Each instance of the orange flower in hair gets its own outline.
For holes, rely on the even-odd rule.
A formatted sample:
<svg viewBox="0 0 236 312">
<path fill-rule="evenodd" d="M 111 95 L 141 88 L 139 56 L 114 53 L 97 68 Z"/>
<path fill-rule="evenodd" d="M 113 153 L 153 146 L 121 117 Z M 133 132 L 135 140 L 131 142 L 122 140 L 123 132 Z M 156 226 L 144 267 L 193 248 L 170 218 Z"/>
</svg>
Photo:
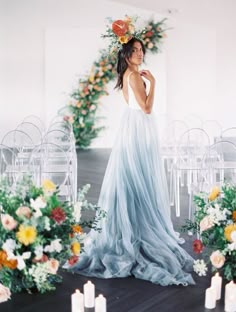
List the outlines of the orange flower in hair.
<svg viewBox="0 0 236 312">
<path fill-rule="evenodd" d="M 119 37 L 123 36 L 127 33 L 128 29 L 128 25 L 127 22 L 126 22 L 122 20 L 117 20 L 112 23 L 112 30 L 116 36 L 117 35 Z"/>
</svg>

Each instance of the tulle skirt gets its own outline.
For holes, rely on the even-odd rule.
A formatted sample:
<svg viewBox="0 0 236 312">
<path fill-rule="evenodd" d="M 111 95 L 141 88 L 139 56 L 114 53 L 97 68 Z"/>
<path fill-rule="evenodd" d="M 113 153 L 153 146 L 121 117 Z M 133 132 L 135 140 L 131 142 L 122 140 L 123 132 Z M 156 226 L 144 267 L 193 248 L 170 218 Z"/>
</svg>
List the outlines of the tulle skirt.
<svg viewBox="0 0 236 312">
<path fill-rule="evenodd" d="M 137 278 L 147 280 L 164 286 L 175 284 L 189 285 L 195 283 L 190 273 L 192 270 L 193 259 L 179 244 L 183 243 L 173 228 L 170 216 L 170 207 L 166 179 L 159 149 L 155 114 L 146 114 L 140 110 L 127 108 L 122 119 L 106 170 L 98 203 L 101 208 L 107 212 L 107 217 L 101 221 L 102 233 L 91 230 L 88 242 L 85 247 L 85 251 L 81 256 L 79 262 L 71 269 L 83 275 L 103 278 L 126 277 L 132 275 Z"/>
</svg>

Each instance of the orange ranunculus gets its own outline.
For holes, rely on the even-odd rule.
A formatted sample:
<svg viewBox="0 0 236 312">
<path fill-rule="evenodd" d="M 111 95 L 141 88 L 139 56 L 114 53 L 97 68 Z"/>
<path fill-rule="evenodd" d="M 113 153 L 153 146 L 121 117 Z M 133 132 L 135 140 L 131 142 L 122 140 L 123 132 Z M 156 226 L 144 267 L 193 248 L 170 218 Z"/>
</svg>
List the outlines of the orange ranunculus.
<svg viewBox="0 0 236 312">
<path fill-rule="evenodd" d="M 232 218 L 235 223 L 236 221 L 236 210 L 234 210 L 232 214 Z"/>
<path fill-rule="evenodd" d="M 4 250 L 0 250 L 0 264 L 3 265 L 4 265 L 7 260 L 7 254 Z"/>
<path fill-rule="evenodd" d="M 125 35 L 126 34 L 128 30 L 128 26 L 127 22 L 126 22 L 122 20 L 117 20 L 112 23 L 112 30 L 114 33 L 116 35 L 120 37 Z"/>
<path fill-rule="evenodd" d="M 83 233 L 83 230 L 81 226 L 79 225 L 73 225 L 72 228 L 73 232 L 76 233 Z"/>
<path fill-rule="evenodd" d="M 212 189 L 212 190 L 208 197 L 209 201 L 213 201 L 214 200 L 219 196 L 220 192 L 220 188 L 216 186 Z"/>
<path fill-rule="evenodd" d="M 9 259 L 11 260 L 7 260 L 4 264 L 5 267 L 9 267 L 8 268 L 13 270 L 17 268 L 17 265 L 18 263 L 16 259 Z"/>
</svg>

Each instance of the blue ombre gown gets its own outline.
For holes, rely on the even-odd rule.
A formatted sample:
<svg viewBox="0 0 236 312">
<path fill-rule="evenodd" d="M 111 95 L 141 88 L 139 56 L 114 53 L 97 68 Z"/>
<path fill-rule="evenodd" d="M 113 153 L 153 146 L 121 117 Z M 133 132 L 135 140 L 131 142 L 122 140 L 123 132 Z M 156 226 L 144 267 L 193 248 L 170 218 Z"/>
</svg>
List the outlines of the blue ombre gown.
<svg viewBox="0 0 236 312">
<path fill-rule="evenodd" d="M 189 254 L 178 245 L 182 242 L 173 228 L 170 216 L 170 208 L 166 178 L 163 168 L 159 149 L 155 116 L 151 114 L 146 114 L 142 111 L 135 98 L 133 91 L 130 86 L 128 77 L 129 104 L 124 114 L 109 160 L 102 186 L 98 204 L 103 210 L 107 211 L 107 217 L 101 221 L 102 233 L 91 230 L 90 235 L 90 244 L 85 245 L 85 251 L 81 256 L 79 261 L 71 270 L 86 276 L 92 276 L 100 278 L 120 278 L 132 275 L 137 278 L 147 280 L 164 286 L 173 284 L 182 285 L 194 284 L 191 274 L 186 272 L 192 271 L 193 260 Z"/>
</svg>

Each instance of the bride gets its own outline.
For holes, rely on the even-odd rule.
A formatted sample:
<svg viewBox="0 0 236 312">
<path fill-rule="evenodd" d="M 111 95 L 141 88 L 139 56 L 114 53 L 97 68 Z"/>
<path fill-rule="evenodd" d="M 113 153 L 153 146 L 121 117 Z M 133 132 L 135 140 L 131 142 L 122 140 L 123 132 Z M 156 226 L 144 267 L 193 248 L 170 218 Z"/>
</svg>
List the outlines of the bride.
<svg viewBox="0 0 236 312">
<path fill-rule="evenodd" d="M 192 270 L 193 259 L 179 244 L 183 243 L 174 230 L 170 215 L 170 207 L 166 179 L 161 159 L 158 142 L 156 123 L 152 110 L 154 100 L 155 80 L 150 71 L 146 70 L 139 71 L 139 66 L 142 64 L 145 52 L 145 48 L 141 40 L 134 37 L 127 42 L 123 44 L 118 53 L 117 71 L 118 77 L 116 87 L 122 90 L 127 106 L 109 159 L 104 178 L 98 203 L 101 208 L 107 212 L 107 217 L 101 221 L 101 233 L 92 230 L 90 234 L 91 242 L 85 246 L 85 251 L 81 256 L 78 263 L 71 267 L 73 271 L 83 275 L 104 278 L 126 277 L 132 275 L 137 278 L 147 280 L 165 286 L 175 284 L 189 285 L 194 283 L 192 276 L 188 272 Z M 150 89 L 147 95 L 143 77 L 150 82 Z"/>
</svg>

